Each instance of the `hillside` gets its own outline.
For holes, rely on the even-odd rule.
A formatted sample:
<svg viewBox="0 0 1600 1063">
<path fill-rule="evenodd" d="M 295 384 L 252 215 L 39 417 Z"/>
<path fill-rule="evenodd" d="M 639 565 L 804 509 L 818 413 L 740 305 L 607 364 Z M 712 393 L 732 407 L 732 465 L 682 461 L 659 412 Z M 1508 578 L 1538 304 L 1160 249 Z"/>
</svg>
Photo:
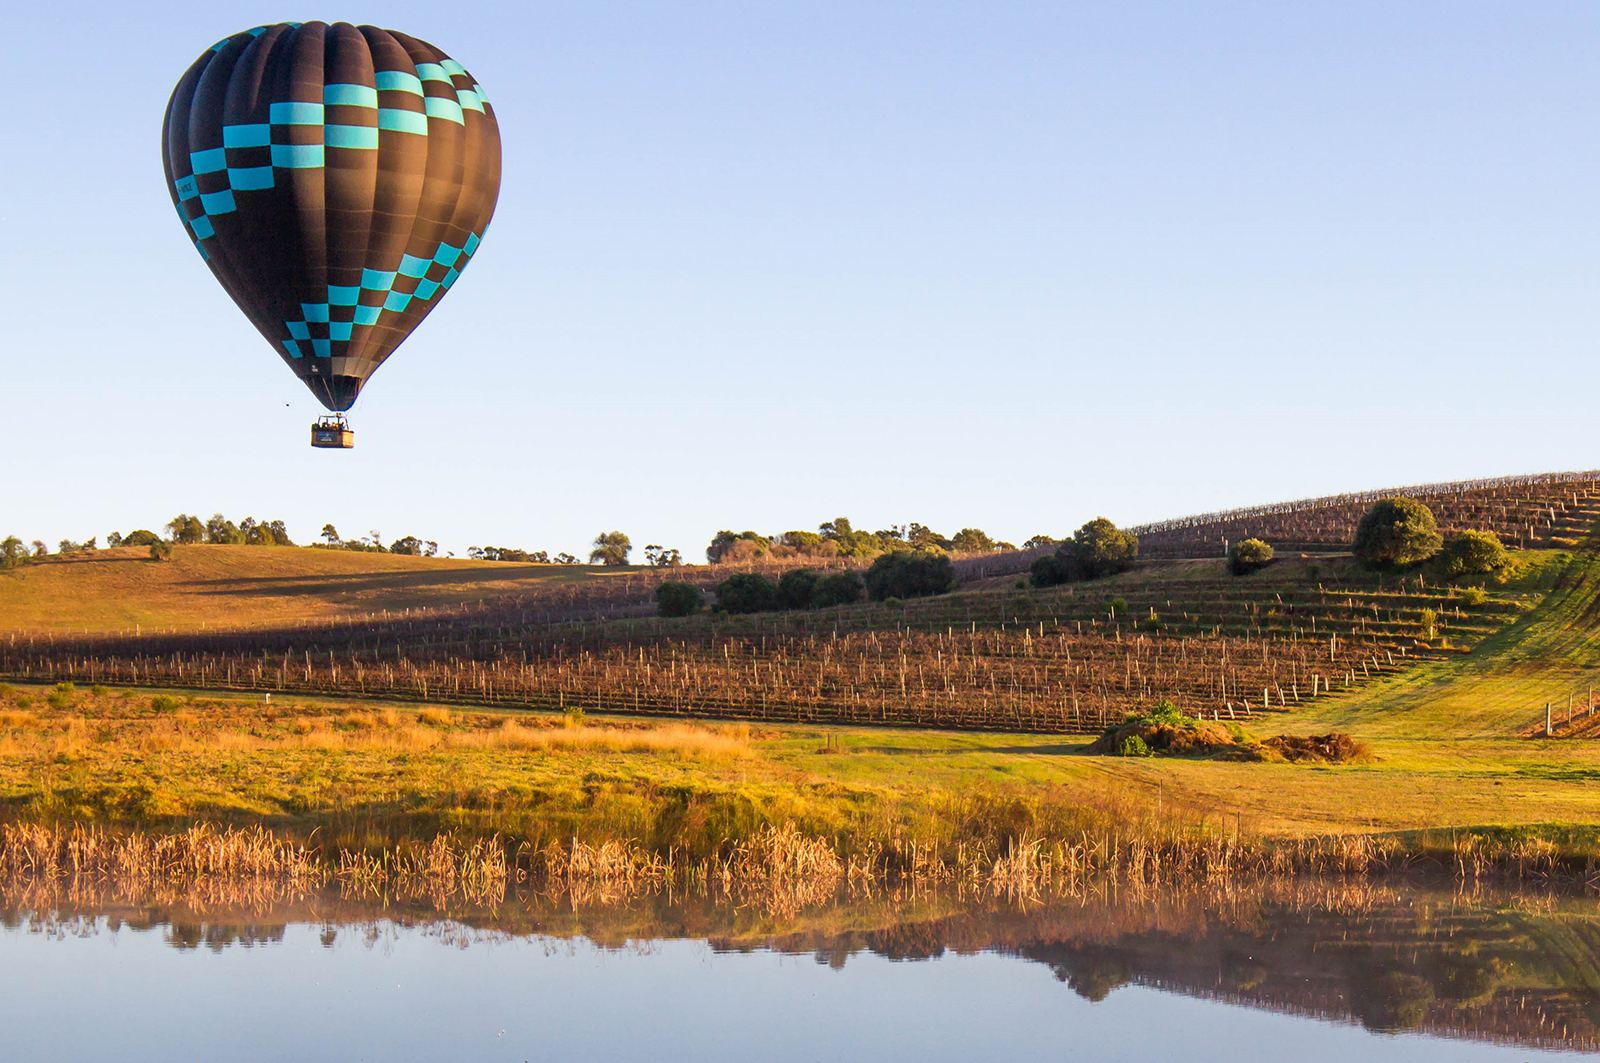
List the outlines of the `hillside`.
<svg viewBox="0 0 1600 1063">
<path fill-rule="evenodd" d="M 45 558 L 0 575 L 0 631 L 71 633 L 149 633 L 288 626 L 409 610 L 459 607 L 510 595 L 567 590 L 616 581 L 619 572 L 582 566 L 552 566 L 298 548 L 194 545 L 176 548 L 169 562 L 153 562 L 144 548 L 112 548 L 92 554 Z"/>
<path fill-rule="evenodd" d="M 1507 546 L 1523 548 L 1557 548 L 1577 545 L 1600 521 L 1600 471 L 1552 473 L 1392 488 L 1265 505 L 1165 520 L 1131 529 L 1140 537 L 1140 556 L 1151 558 L 1216 557 L 1224 555 L 1227 543 L 1250 537 L 1262 539 L 1282 549 L 1321 551 L 1347 549 L 1362 514 L 1380 497 L 1404 496 L 1418 499 L 1432 510 L 1442 531 L 1483 530 L 1495 532 Z"/>
</svg>

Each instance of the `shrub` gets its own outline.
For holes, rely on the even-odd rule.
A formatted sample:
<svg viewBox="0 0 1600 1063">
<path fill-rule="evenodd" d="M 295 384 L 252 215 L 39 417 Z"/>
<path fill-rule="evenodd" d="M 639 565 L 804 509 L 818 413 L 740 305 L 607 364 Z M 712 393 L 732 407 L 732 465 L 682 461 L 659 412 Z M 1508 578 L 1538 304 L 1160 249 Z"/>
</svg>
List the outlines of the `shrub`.
<svg viewBox="0 0 1600 1063">
<path fill-rule="evenodd" d="M 152 560 L 158 561 L 166 561 L 171 559 L 173 547 L 171 543 L 164 541 L 158 540 L 150 545 L 149 550 L 149 554 Z"/>
<path fill-rule="evenodd" d="M 1128 735 L 1121 740 L 1117 752 L 1119 756 L 1126 756 L 1147 757 L 1151 756 L 1151 750 L 1143 738 L 1137 735 Z"/>
<path fill-rule="evenodd" d="M 104 697 L 110 694 L 110 690 L 106 686 L 99 684 L 93 684 L 90 690 L 91 694 L 96 697 Z"/>
<path fill-rule="evenodd" d="M 920 597 L 944 593 L 952 589 L 955 582 L 953 566 L 945 553 L 928 550 L 898 550 L 878 556 L 865 576 L 866 593 L 874 600 L 881 601 L 890 598 Z"/>
<path fill-rule="evenodd" d="M 688 616 L 698 611 L 702 604 L 702 594 L 698 587 L 684 582 L 668 581 L 661 584 L 658 588 L 656 594 L 659 615 L 666 617 L 677 617 Z"/>
<path fill-rule="evenodd" d="M 1471 574 L 1488 574 L 1503 568 L 1508 562 L 1507 553 L 1495 534 L 1488 531 L 1463 531 L 1446 541 L 1436 560 L 1440 572 L 1446 579 Z"/>
<path fill-rule="evenodd" d="M 178 710 L 179 704 L 176 698 L 168 695 L 155 695 L 150 700 L 150 707 L 153 712 L 171 712 Z"/>
<path fill-rule="evenodd" d="M 755 613 L 774 609 L 776 589 L 770 581 L 757 573 L 739 573 L 723 581 L 716 588 L 717 606 L 724 611 L 733 614 Z"/>
<path fill-rule="evenodd" d="M 1488 594 L 1482 587 L 1463 587 L 1459 592 L 1459 597 L 1462 603 L 1470 608 L 1474 608 L 1484 605 L 1488 600 Z"/>
<path fill-rule="evenodd" d="M 799 567 L 784 573 L 778 582 L 776 590 L 776 604 L 778 608 L 787 610 L 808 609 L 813 606 L 816 590 L 822 579 L 821 575 L 813 570 Z"/>
<path fill-rule="evenodd" d="M 1125 599 L 1118 597 L 1112 597 L 1107 603 L 1109 610 L 1115 615 L 1120 615 L 1126 613 L 1129 607 Z"/>
<path fill-rule="evenodd" d="M 47 696 L 47 700 L 51 707 L 58 710 L 68 707 L 72 702 L 75 691 L 74 685 L 70 682 L 63 682 L 57 684 Z"/>
<path fill-rule="evenodd" d="M 843 572 L 824 576 L 818 583 L 813 594 L 812 603 L 815 608 L 823 608 L 854 603 L 860 601 L 864 592 L 864 586 L 860 576 L 853 572 Z"/>
<path fill-rule="evenodd" d="M 1434 517 L 1428 507 L 1412 498 L 1395 497 L 1378 500 L 1360 520 L 1352 545 L 1352 552 L 1361 563 L 1372 570 L 1411 565 L 1427 560 L 1439 552 L 1442 542 Z"/>
<path fill-rule="evenodd" d="M 1233 544 L 1230 548 L 1228 557 L 1230 571 L 1235 575 L 1245 575 L 1253 573 L 1271 564 L 1274 558 L 1273 548 L 1267 543 L 1259 539 L 1249 538 Z"/>
</svg>

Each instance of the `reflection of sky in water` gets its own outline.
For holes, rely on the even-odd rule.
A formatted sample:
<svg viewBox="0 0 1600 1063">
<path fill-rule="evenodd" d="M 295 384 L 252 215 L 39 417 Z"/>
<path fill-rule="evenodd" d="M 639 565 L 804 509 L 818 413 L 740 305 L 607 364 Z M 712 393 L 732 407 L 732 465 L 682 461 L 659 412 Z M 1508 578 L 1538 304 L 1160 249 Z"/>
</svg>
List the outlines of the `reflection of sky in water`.
<svg viewBox="0 0 1600 1063">
<path fill-rule="evenodd" d="M 174 948 L 169 929 L 72 934 L 0 931 L 0 1026 L 6 1063 L 93 1059 L 185 1061 L 308 1060 L 895 1060 L 1074 1059 L 1114 1061 L 1526 1060 L 1533 1051 L 1412 1035 L 1380 1035 L 1346 1024 L 1310 1020 L 1126 986 L 1094 1005 L 1059 982 L 1043 964 L 989 953 L 906 963 L 860 953 L 837 971 L 808 956 L 716 952 L 701 941 L 667 941 L 626 950 L 601 950 L 581 941 L 483 936 L 381 924 L 343 929 L 329 945 L 321 926 L 296 924 L 248 946 Z"/>
</svg>

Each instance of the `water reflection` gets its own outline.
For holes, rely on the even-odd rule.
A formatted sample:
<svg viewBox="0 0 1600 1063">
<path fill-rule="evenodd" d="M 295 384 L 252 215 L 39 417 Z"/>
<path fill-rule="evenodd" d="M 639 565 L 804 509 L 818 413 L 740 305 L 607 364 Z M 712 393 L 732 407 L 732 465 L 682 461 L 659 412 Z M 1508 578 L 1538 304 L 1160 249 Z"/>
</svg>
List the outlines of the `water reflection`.
<svg viewBox="0 0 1600 1063">
<path fill-rule="evenodd" d="M 521 893 L 493 906 L 439 910 L 419 901 L 358 902 L 333 894 L 305 893 L 242 907 L 203 897 L 114 897 L 0 890 L 0 921 L 13 932 L 0 941 L 34 937 L 91 938 L 132 932 L 153 935 L 175 950 L 282 949 L 290 928 L 306 928 L 322 950 L 355 944 L 377 950 L 404 935 L 420 935 L 468 952 L 506 942 L 591 943 L 600 950 L 648 950 L 652 942 L 702 941 L 717 955 L 756 954 L 801 957 L 840 971 L 863 957 L 910 962 L 985 955 L 1044 965 L 1067 990 L 1089 1003 L 1113 1000 L 1128 986 L 1305 1018 L 1353 1022 L 1373 1031 L 1402 1031 L 1530 1048 L 1594 1050 L 1600 1042 L 1600 901 L 1553 893 L 1457 889 L 1451 884 L 1294 880 L 1172 893 L 1094 893 L 1029 905 L 981 904 L 939 891 L 856 896 L 790 915 L 664 894 L 612 905 L 575 905 L 570 898 Z"/>
</svg>

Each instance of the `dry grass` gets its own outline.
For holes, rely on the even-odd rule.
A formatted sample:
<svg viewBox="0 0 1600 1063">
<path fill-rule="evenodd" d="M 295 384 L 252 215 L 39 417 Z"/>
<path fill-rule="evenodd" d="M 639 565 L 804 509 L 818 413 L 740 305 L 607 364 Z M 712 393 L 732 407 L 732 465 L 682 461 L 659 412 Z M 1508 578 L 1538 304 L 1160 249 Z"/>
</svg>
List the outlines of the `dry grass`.
<svg viewBox="0 0 1600 1063">
<path fill-rule="evenodd" d="M 561 728 L 530 726 L 515 719 L 506 719 L 497 730 L 475 730 L 453 733 L 448 736 L 449 745 L 459 749 L 510 749 L 526 751 L 601 751 L 613 753 L 636 753 L 663 754 L 700 759 L 723 760 L 751 755 L 749 725 L 714 727 L 678 724 L 637 727 L 583 725 Z"/>
</svg>

